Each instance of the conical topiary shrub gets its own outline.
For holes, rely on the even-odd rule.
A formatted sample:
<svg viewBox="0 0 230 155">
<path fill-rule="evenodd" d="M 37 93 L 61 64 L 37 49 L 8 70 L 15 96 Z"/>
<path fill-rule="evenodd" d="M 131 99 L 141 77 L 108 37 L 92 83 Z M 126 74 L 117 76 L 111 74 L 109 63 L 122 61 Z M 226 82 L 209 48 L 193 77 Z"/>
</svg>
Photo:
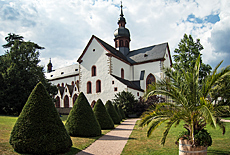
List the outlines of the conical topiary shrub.
<svg viewBox="0 0 230 155">
<path fill-rule="evenodd" d="M 114 106 L 114 107 L 119 117 L 120 121 L 122 121 L 122 117 L 120 111 L 119 112 L 118 107 L 115 103 Z"/>
<path fill-rule="evenodd" d="M 122 118 L 123 119 L 127 118 L 126 117 L 123 110 L 121 106 L 118 106 L 118 109 L 121 114 Z"/>
<path fill-rule="evenodd" d="M 55 154 L 68 152 L 72 145 L 72 141 L 65 128 L 59 116 L 52 100 L 47 92 L 41 82 L 36 85 L 36 86 L 31 93 L 18 118 L 15 124 L 11 133 L 10 139 L 10 143 L 13 147 L 15 151 L 20 153 L 27 154 Z"/>
<path fill-rule="evenodd" d="M 101 135 L 101 128 L 96 118 L 88 101 L 83 93 L 84 92 L 81 92 L 75 102 L 73 107 L 70 112 L 65 125 L 66 129 L 70 136 L 77 137 L 90 137 L 97 136 Z"/>
<path fill-rule="evenodd" d="M 108 100 L 105 105 L 107 111 L 112 119 L 115 125 L 116 124 L 120 124 L 120 119 L 113 105 L 112 106 L 112 102 L 109 100 Z"/>
<path fill-rule="evenodd" d="M 102 99 L 98 99 L 93 109 L 95 116 L 99 123 L 101 127 L 101 129 L 113 129 L 114 127 L 114 123 L 112 119 L 108 113 L 102 101 L 100 100 Z"/>
</svg>

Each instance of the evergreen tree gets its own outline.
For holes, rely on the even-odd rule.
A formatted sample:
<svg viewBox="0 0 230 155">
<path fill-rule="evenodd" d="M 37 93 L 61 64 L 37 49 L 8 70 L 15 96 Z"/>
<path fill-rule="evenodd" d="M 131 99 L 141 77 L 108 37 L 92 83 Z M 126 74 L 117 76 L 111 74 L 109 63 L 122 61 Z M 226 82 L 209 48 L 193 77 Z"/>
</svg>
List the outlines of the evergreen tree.
<svg viewBox="0 0 230 155">
<path fill-rule="evenodd" d="M 73 107 L 70 112 L 65 125 L 66 129 L 70 136 L 77 137 L 90 137 L 97 136 L 101 135 L 101 128 L 88 101 L 83 93 L 84 92 L 81 92 L 75 102 Z"/>
<path fill-rule="evenodd" d="M 114 123 L 112 119 L 108 113 L 102 101 L 100 100 L 102 99 L 98 99 L 93 109 L 95 116 L 101 127 L 101 129 L 113 129 L 114 127 Z"/>
<path fill-rule="evenodd" d="M 36 86 L 31 93 L 22 111 L 15 124 L 11 133 L 10 139 L 10 143 L 17 152 L 25 154 L 55 154 L 68 152 L 72 145 L 72 141 L 65 128 L 62 122 L 54 105 L 52 100 L 47 92 L 41 82 L 36 85 Z"/>
<path fill-rule="evenodd" d="M 122 106 L 118 106 L 118 109 L 122 117 L 122 119 L 125 119 L 126 117 L 122 108 L 120 107 Z"/>
<path fill-rule="evenodd" d="M 116 124 L 120 124 L 120 119 L 113 105 L 112 106 L 112 102 L 109 100 L 108 100 L 105 105 L 107 111 L 112 119 L 115 125 Z"/>
<path fill-rule="evenodd" d="M 122 121 L 122 117 L 120 112 L 118 108 L 118 105 L 114 104 L 114 108 L 116 111 L 119 117 L 120 121 Z"/>
</svg>

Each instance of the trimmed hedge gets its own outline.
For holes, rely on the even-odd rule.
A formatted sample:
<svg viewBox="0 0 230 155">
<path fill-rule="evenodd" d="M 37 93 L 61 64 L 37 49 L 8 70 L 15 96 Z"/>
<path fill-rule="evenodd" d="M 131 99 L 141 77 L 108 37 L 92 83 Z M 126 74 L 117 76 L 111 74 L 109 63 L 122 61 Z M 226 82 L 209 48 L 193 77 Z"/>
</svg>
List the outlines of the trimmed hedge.
<svg viewBox="0 0 230 155">
<path fill-rule="evenodd" d="M 70 112 L 65 125 L 66 129 L 70 136 L 77 137 L 92 137 L 101 135 L 101 128 L 96 118 L 88 101 L 83 93 L 84 92 L 81 92 L 75 102 L 73 107 Z"/>
<path fill-rule="evenodd" d="M 93 109 L 95 116 L 99 123 L 101 127 L 101 129 L 113 129 L 114 127 L 114 123 L 112 119 L 108 113 L 102 101 L 100 100 L 102 99 L 98 99 Z"/>
<path fill-rule="evenodd" d="M 72 141 L 65 128 L 59 116 L 52 100 L 44 87 L 40 81 L 36 86 L 31 93 L 18 118 L 15 124 L 11 133 L 10 139 L 10 143 L 16 152 L 24 154 L 56 154 L 68 152 L 72 145 Z"/>
<path fill-rule="evenodd" d="M 119 117 L 120 121 L 122 121 L 122 117 L 120 111 L 118 109 L 118 105 L 114 104 L 114 107 Z"/>
<path fill-rule="evenodd" d="M 112 119 L 115 125 L 116 124 L 120 124 L 120 119 L 113 105 L 112 106 L 112 102 L 109 100 L 108 100 L 105 105 L 107 111 Z"/>
<path fill-rule="evenodd" d="M 127 118 L 126 117 L 124 112 L 121 106 L 118 106 L 118 109 L 121 114 L 122 118 L 123 119 Z"/>
</svg>

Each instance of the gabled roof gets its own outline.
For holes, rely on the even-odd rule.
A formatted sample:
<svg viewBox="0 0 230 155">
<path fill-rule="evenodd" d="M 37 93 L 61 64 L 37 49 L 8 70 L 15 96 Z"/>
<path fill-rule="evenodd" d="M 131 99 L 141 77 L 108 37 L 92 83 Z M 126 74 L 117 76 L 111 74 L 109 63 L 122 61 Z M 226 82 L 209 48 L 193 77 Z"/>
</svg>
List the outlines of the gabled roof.
<svg viewBox="0 0 230 155">
<path fill-rule="evenodd" d="M 133 65 L 142 63 L 156 61 L 165 60 L 166 49 L 170 50 L 169 49 L 168 43 L 164 43 L 147 47 L 131 51 L 125 56 L 121 52 L 117 50 L 113 47 L 97 37 L 93 35 L 92 36 L 90 40 L 85 48 L 83 52 L 77 61 L 80 63 L 82 62 L 82 58 L 87 50 L 93 39 L 95 38 L 102 47 L 108 52 L 107 55 L 109 56 L 113 56 L 124 62 L 130 64 L 128 65 Z M 171 65 L 172 63 L 171 57 L 170 55 L 170 51 L 169 53 L 169 57 Z"/>
<path fill-rule="evenodd" d="M 71 96 L 72 96 L 74 86 L 72 85 L 68 85 L 67 83 L 67 87 Z"/>
<path fill-rule="evenodd" d="M 140 86 L 140 81 L 131 81 L 124 79 L 121 78 L 111 74 L 111 75 L 122 83 L 126 85 L 127 87 L 137 90 L 144 92 L 143 88 L 142 90 Z"/>
<path fill-rule="evenodd" d="M 61 97 L 63 97 L 63 95 L 65 87 L 58 86 L 58 90 L 60 91 Z"/>
<path fill-rule="evenodd" d="M 94 38 L 98 41 L 99 45 L 100 43 L 104 49 L 109 53 L 110 53 L 110 55 L 114 56 L 122 60 L 123 61 L 127 62 L 125 63 L 129 63 L 129 62 L 125 56 L 120 52 L 110 45 L 103 41 L 97 37 L 93 35 L 92 36 L 90 40 L 85 48 L 83 52 L 77 61 L 77 62 L 81 63 L 82 59 L 88 48 Z"/>
</svg>

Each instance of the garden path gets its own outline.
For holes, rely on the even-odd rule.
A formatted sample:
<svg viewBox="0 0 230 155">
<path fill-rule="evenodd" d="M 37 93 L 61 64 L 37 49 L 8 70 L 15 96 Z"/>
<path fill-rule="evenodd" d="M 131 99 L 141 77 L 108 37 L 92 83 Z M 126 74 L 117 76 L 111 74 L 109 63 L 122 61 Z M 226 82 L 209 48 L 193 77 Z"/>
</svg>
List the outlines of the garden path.
<svg viewBox="0 0 230 155">
<path fill-rule="evenodd" d="M 139 119 L 127 119 L 118 126 L 113 130 L 112 130 L 94 142 L 94 143 L 84 150 L 83 150 L 76 155 L 120 155 L 129 138 L 130 135 L 134 127 L 136 122 Z"/>
</svg>

